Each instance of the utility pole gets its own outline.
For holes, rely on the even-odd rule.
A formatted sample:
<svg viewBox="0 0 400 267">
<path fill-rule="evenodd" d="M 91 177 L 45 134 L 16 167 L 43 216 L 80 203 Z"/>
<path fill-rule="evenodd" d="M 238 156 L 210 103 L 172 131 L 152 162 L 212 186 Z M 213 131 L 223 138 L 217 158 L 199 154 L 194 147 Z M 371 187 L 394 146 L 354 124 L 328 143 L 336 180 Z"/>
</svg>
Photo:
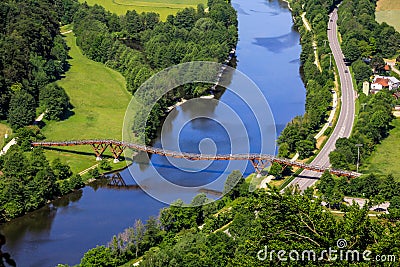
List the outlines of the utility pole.
<svg viewBox="0 0 400 267">
<path fill-rule="evenodd" d="M 367 105 L 367 103 L 361 103 L 362 108 L 363 106 L 363 112 L 365 108 L 365 105 Z"/>
<path fill-rule="evenodd" d="M 359 168 L 360 154 L 360 147 L 364 146 L 362 145 L 364 144 L 357 144 L 354 146 L 356 146 L 358 150 L 357 165 L 357 171 L 356 169 L 357 173 Z"/>
</svg>

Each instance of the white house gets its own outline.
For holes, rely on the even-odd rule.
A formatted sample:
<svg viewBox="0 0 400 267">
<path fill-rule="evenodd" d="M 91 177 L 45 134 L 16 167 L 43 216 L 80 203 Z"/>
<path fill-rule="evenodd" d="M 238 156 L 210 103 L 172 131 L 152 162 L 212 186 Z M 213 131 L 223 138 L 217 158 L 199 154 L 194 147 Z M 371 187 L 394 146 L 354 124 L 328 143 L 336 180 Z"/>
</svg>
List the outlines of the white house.
<svg viewBox="0 0 400 267">
<path fill-rule="evenodd" d="M 383 88 L 387 88 L 390 90 L 398 89 L 400 86 L 400 82 L 397 78 L 393 77 L 389 77 L 381 76 L 377 75 L 377 77 L 376 75 L 372 84 L 371 82 L 371 93 L 373 93 L 373 94 L 383 89 Z"/>
</svg>

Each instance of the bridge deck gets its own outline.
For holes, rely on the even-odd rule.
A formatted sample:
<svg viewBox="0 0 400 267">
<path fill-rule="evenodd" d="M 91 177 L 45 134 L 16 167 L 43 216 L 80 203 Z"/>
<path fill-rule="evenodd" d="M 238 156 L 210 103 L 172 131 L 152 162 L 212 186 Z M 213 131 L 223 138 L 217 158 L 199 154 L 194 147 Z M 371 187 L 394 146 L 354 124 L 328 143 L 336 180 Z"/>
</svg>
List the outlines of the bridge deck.
<svg viewBox="0 0 400 267">
<path fill-rule="evenodd" d="M 173 151 L 154 147 L 114 140 L 78 140 L 76 141 L 43 142 L 32 142 L 32 146 L 37 147 L 50 147 L 71 146 L 92 145 L 95 149 L 96 155 L 101 156 L 107 146 L 111 147 L 114 157 L 118 158 L 124 149 L 128 148 L 153 154 L 156 154 L 176 158 L 183 158 L 191 160 L 247 160 L 251 161 L 256 170 L 258 165 L 263 165 L 267 162 L 276 162 L 281 164 L 319 172 L 323 172 L 327 170 L 331 173 L 339 176 L 356 177 L 360 176 L 359 173 L 350 171 L 328 168 L 316 165 L 308 164 L 283 158 L 280 158 L 273 155 L 252 153 L 244 154 L 220 154 L 214 155 L 190 153 Z M 96 145 L 99 146 L 103 146 L 102 152 L 98 152 Z M 115 148 L 119 149 L 118 153 L 114 152 Z"/>
</svg>

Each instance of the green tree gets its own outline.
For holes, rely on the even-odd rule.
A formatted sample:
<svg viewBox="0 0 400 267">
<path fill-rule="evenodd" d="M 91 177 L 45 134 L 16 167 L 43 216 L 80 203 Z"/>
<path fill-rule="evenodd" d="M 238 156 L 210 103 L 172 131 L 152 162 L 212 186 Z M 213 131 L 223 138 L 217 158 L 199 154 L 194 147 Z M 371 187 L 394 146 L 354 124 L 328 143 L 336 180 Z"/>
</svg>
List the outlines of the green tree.
<svg viewBox="0 0 400 267">
<path fill-rule="evenodd" d="M 240 186 L 244 183 L 244 179 L 240 171 L 239 170 L 235 170 L 230 174 L 229 174 L 225 182 L 225 183 L 223 191 L 223 195 L 225 195 L 232 199 L 234 199 L 240 196 Z"/>
<path fill-rule="evenodd" d="M 345 41 L 342 46 L 343 53 L 346 59 L 351 62 L 355 61 L 361 56 L 361 52 L 359 48 L 358 41 L 357 39 L 353 38 L 352 39 Z"/>
<path fill-rule="evenodd" d="M 300 158 L 306 158 L 312 155 L 314 150 L 315 150 L 315 143 L 309 140 L 301 140 L 296 143 L 297 152 L 299 153 Z"/>
<path fill-rule="evenodd" d="M 8 120 L 12 128 L 17 129 L 30 124 L 34 120 L 35 116 L 35 110 L 36 104 L 34 98 L 30 94 L 23 91 L 20 91 L 13 94 L 11 98 L 9 111 L 8 112 Z"/>
<path fill-rule="evenodd" d="M 354 76 L 357 82 L 368 81 L 370 76 L 372 75 L 372 71 L 370 67 L 365 63 L 361 60 L 356 60 L 356 61 L 352 63 L 353 73 L 354 71 Z"/>
<path fill-rule="evenodd" d="M 74 174 L 76 175 L 72 175 L 70 179 L 70 188 L 73 189 L 78 189 L 84 186 L 84 184 L 82 178 L 79 174 Z"/>
<path fill-rule="evenodd" d="M 329 171 L 325 171 L 320 178 L 318 183 L 317 187 L 320 192 L 325 195 L 330 195 L 335 187 L 336 185 L 336 183 Z"/>
<path fill-rule="evenodd" d="M 399 220 L 400 218 L 400 196 L 394 196 L 390 202 L 390 206 L 388 208 L 389 214 L 387 217 L 392 220 Z"/>
<path fill-rule="evenodd" d="M 380 56 L 376 56 L 372 58 L 370 64 L 371 66 L 374 70 L 374 72 L 378 73 L 382 71 L 384 69 L 385 65 L 384 59 Z"/>
<path fill-rule="evenodd" d="M 55 84 L 49 84 L 40 90 L 39 98 L 41 105 L 46 112 L 45 115 L 46 118 L 52 120 L 59 120 L 63 118 L 66 114 L 69 109 L 69 105 L 70 105 L 68 96 L 65 92 L 63 88 Z"/>
<path fill-rule="evenodd" d="M 125 16 L 125 28 L 128 33 L 132 35 L 132 34 L 136 34 L 144 30 L 144 27 L 142 19 L 141 19 L 139 14 L 134 10 L 128 10 Z"/>
<path fill-rule="evenodd" d="M 68 178 L 72 175 L 72 172 L 69 166 L 61 162 L 62 161 L 58 158 L 57 158 L 55 159 L 54 159 L 51 165 L 56 176 L 58 180 L 64 180 Z"/>
<path fill-rule="evenodd" d="M 111 266 L 115 266 L 119 263 L 118 259 L 114 257 L 110 248 L 106 248 L 105 246 L 96 246 L 98 247 L 92 249 L 85 253 L 83 258 L 82 258 L 79 266 L 86 267 L 98 267 Z"/>
</svg>

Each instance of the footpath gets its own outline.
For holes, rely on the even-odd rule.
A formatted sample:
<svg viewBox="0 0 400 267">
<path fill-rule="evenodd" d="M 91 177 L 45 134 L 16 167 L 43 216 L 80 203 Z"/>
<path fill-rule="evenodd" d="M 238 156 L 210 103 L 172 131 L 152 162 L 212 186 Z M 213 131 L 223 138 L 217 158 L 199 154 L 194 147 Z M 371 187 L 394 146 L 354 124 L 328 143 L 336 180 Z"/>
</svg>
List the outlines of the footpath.
<svg viewBox="0 0 400 267">
<path fill-rule="evenodd" d="M 0 156 L 1 156 L 7 153 L 7 152 L 13 145 L 17 144 L 17 142 L 16 138 L 13 138 L 4 146 L 0 152 Z M 45 113 L 44 111 L 43 113 L 38 116 L 35 120 L 33 124 L 35 125 L 39 123 L 39 122 L 43 120 Z"/>
</svg>

